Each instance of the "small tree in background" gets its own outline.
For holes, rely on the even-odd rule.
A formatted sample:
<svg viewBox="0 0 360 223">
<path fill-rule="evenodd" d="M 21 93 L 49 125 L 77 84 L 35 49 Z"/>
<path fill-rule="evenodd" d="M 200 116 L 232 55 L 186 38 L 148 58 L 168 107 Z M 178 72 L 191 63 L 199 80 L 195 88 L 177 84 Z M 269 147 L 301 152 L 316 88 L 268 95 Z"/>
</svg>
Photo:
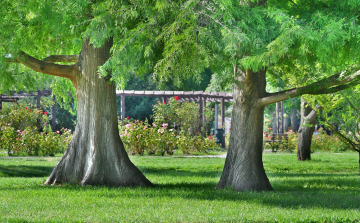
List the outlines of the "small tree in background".
<svg viewBox="0 0 360 223">
<path fill-rule="evenodd" d="M 324 120 L 325 126 L 333 131 L 333 134 L 337 136 L 353 150 L 359 153 L 359 176 L 360 174 L 360 104 L 359 106 L 360 96 L 359 98 L 360 91 L 359 87 L 355 87 L 357 88 L 348 89 L 340 92 L 336 94 L 321 96 L 317 98 L 318 103 L 324 107 L 324 112 L 322 113 L 322 117 Z"/>
</svg>

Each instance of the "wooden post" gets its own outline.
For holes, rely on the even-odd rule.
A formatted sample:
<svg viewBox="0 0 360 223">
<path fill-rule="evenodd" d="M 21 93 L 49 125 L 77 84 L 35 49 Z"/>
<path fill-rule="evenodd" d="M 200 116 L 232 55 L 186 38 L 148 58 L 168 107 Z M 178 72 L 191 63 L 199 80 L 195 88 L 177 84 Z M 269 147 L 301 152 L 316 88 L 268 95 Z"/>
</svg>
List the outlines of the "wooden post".
<svg viewBox="0 0 360 223">
<path fill-rule="evenodd" d="M 53 97 L 54 105 L 52 107 L 52 131 L 55 132 L 56 130 L 56 99 L 54 94 Z"/>
<path fill-rule="evenodd" d="M 203 99 L 200 95 L 199 98 L 199 116 L 201 124 L 202 126 L 203 122 L 202 124 L 203 118 Z"/>
<path fill-rule="evenodd" d="M 204 126 L 204 137 L 206 137 L 207 133 L 206 118 L 204 114 L 204 110 L 206 107 L 206 97 L 203 97 L 202 104 L 203 109 L 202 118 L 201 120 Z"/>
<path fill-rule="evenodd" d="M 221 98 L 221 115 L 222 125 L 222 129 L 223 127 L 225 131 L 225 103 L 224 98 Z"/>
<path fill-rule="evenodd" d="M 215 120 L 214 133 L 216 136 L 216 131 L 218 128 L 218 105 L 219 104 L 215 103 Z"/>
<path fill-rule="evenodd" d="M 166 104 L 167 102 L 167 100 L 165 96 L 161 97 L 163 98 L 163 103 Z"/>
<path fill-rule="evenodd" d="M 279 102 L 276 102 L 276 120 L 275 118 L 276 125 L 276 129 L 273 130 L 274 133 L 279 133 Z"/>
<path fill-rule="evenodd" d="M 284 115 L 284 101 L 281 101 L 281 110 L 282 114 L 281 117 L 282 115 L 281 122 L 281 133 L 284 133 L 284 122 L 285 124 Z"/>
<path fill-rule="evenodd" d="M 125 117 L 125 96 L 123 93 L 121 96 L 121 120 L 124 121 Z"/>
<path fill-rule="evenodd" d="M 39 90 L 37 90 L 37 107 L 36 105 L 37 109 L 40 109 L 41 105 L 41 100 L 40 102 L 41 96 L 41 91 Z"/>
<path fill-rule="evenodd" d="M 2 110 L 2 95 L 0 95 L 0 110 Z"/>
<path fill-rule="evenodd" d="M 221 98 L 221 113 L 222 127 L 224 130 L 223 139 L 222 148 L 225 148 L 225 102 L 224 98 Z"/>
</svg>

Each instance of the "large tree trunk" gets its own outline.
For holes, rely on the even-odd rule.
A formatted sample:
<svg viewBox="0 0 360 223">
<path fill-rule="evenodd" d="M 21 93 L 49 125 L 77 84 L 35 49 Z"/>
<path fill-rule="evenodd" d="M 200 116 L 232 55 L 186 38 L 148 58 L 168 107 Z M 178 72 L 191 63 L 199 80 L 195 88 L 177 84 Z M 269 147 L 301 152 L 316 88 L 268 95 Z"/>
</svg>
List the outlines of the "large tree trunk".
<svg viewBox="0 0 360 223">
<path fill-rule="evenodd" d="M 311 142 L 313 133 L 315 129 L 316 119 L 315 119 L 317 115 L 316 111 L 311 108 L 311 107 L 307 105 L 306 101 L 302 98 L 301 99 L 301 124 L 298 133 L 298 143 L 297 158 L 302 161 L 311 159 Z"/>
<path fill-rule="evenodd" d="M 67 150 L 45 183 L 47 185 L 61 183 L 76 183 L 92 185 L 133 186 L 150 186 L 152 185 L 139 170 L 129 159 L 119 135 L 118 126 L 116 102 L 116 89 L 114 84 L 109 82 L 107 78 L 99 78 L 98 68 L 106 62 L 110 55 L 110 49 L 112 45 L 112 40 L 108 41 L 102 48 L 95 48 L 86 40 L 83 45 L 76 67 L 76 73 L 73 82 L 76 88 L 78 113 L 78 119 L 75 131 L 72 139 Z"/>
<path fill-rule="evenodd" d="M 254 73 L 249 70 L 245 72 L 234 68 L 235 76 L 234 94 L 232 120 L 232 126 L 227 157 L 220 181 L 216 188 L 224 188 L 230 185 L 235 191 L 251 190 L 260 191 L 273 190 L 267 177 L 262 162 L 263 136 L 263 126 L 264 106 L 258 104 L 258 99 L 265 96 L 266 92 L 265 90 L 266 82 L 265 75 L 266 71 L 262 71 Z"/>
</svg>

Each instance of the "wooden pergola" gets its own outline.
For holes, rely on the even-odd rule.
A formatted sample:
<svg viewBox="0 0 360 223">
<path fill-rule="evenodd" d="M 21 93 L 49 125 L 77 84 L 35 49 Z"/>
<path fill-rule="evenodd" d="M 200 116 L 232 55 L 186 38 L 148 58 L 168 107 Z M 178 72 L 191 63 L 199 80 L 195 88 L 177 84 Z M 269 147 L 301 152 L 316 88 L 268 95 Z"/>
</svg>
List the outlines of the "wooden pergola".
<svg viewBox="0 0 360 223">
<path fill-rule="evenodd" d="M 233 100 L 233 93 L 223 92 L 215 92 L 193 91 L 148 91 L 126 90 L 117 90 L 116 95 L 121 97 L 121 120 L 125 119 L 125 96 L 138 97 L 161 97 L 164 103 L 166 102 L 172 97 L 178 96 L 180 101 L 193 101 L 199 103 L 199 112 L 201 120 L 204 121 L 204 117 L 203 113 L 205 106 L 205 102 L 221 102 L 221 119 L 223 123 L 225 120 L 225 102 L 229 102 Z"/>
<path fill-rule="evenodd" d="M 199 103 L 199 111 L 200 117 L 204 122 L 204 117 L 203 113 L 205 106 L 205 102 L 221 102 L 221 119 L 223 123 L 225 119 L 225 102 L 230 102 L 233 98 L 233 93 L 221 92 L 215 92 L 193 91 L 149 91 L 127 90 L 117 90 L 116 95 L 121 97 L 121 120 L 125 119 L 125 96 L 134 97 L 161 97 L 164 102 L 168 102 L 171 97 L 178 96 L 180 101 L 193 101 Z M 25 92 L 21 91 L 17 92 L 13 91 L 8 94 L 0 94 L 0 111 L 2 108 L 2 102 L 13 102 L 26 97 L 33 96 L 37 98 L 37 103 L 36 107 L 39 109 L 41 105 L 40 102 L 40 98 L 43 96 L 52 96 L 52 90 L 39 90 L 35 92 L 33 91 Z M 52 128 L 54 132 L 56 129 L 56 108 L 55 103 L 52 108 Z M 53 100 L 55 101 L 55 96 L 53 96 Z"/>
</svg>

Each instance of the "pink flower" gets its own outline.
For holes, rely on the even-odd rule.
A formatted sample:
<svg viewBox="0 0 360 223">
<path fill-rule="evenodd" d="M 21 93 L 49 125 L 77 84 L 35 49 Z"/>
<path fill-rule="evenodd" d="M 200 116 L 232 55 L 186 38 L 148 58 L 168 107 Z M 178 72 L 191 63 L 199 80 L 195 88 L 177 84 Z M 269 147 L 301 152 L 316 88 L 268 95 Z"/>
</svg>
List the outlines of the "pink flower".
<svg viewBox="0 0 360 223">
<path fill-rule="evenodd" d="M 56 131 L 57 134 L 61 133 L 59 132 L 61 131 Z"/>
<path fill-rule="evenodd" d="M 48 115 L 48 113 L 46 112 L 43 113 L 46 115 Z"/>
<path fill-rule="evenodd" d="M 213 137 L 209 136 L 209 139 L 212 140 L 212 138 Z"/>
<path fill-rule="evenodd" d="M 27 107 L 24 108 L 27 109 Z"/>
<path fill-rule="evenodd" d="M 131 126 L 131 124 L 126 124 L 125 126 L 126 128 L 130 128 Z"/>
<path fill-rule="evenodd" d="M 166 101 L 163 101 L 163 104 L 166 104 Z"/>
<path fill-rule="evenodd" d="M 130 119 L 128 115 L 126 118 L 126 119 Z"/>
<path fill-rule="evenodd" d="M 272 130 L 272 128 L 269 128 L 269 130 Z"/>
<path fill-rule="evenodd" d="M 133 129 L 130 129 L 130 131 L 133 131 Z"/>
<path fill-rule="evenodd" d="M 266 138 L 269 140 L 272 138 L 269 136 Z"/>
<path fill-rule="evenodd" d="M 146 126 L 142 129 L 145 130 L 149 127 Z"/>
<path fill-rule="evenodd" d="M 179 100 L 179 96 L 174 96 L 174 98 L 177 102 Z"/>
<path fill-rule="evenodd" d="M 167 127 L 168 125 L 168 123 L 164 123 L 163 122 L 162 127 Z"/>
<path fill-rule="evenodd" d="M 155 127 L 158 126 L 154 123 L 151 124 Z"/>
</svg>

